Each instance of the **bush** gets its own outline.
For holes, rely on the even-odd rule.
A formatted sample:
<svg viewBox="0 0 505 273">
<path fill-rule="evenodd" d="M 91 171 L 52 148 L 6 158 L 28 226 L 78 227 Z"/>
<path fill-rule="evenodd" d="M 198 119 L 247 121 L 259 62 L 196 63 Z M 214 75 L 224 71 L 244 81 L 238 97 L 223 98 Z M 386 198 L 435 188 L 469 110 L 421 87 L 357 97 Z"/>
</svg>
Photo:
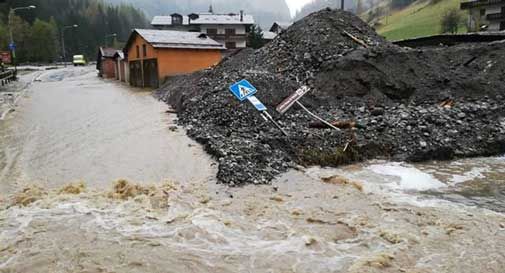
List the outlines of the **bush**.
<svg viewBox="0 0 505 273">
<path fill-rule="evenodd" d="M 460 24 L 461 24 L 462 20 L 462 16 L 460 12 L 457 8 L 453 8 L 451 9 L 450 9 L 444 14 L 442 18 L 441 25 L 442 33 L 457 33 Z"/>
</svg>

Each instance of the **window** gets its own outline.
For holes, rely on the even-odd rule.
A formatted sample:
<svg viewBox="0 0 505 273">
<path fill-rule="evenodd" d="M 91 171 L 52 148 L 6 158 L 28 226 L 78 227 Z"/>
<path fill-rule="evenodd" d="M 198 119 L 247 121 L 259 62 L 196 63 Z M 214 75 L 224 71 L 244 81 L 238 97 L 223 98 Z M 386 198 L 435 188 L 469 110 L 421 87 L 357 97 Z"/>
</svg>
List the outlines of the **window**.
<svg viewBox="0 0 505 273">
<path fill-rule="evenodd" d="M 137 58 L 140 58 L 140 49 L 138 45 L 136 47 L 136 52 Z"/>
<path fill-rule="evenodd" d="M 208 30 L 207 28 L 207 34 L 210 35 L 217 35 L 217 29 L 213 29 L 209 28 Z"/>
<path fill-rule="evenodd" d="M 237 34 L 236 33 L 235 29 L 225 29 L 225 34 L 228 36 L 233 35 Z"/>
<path fill-rule="evenodd" d="M 143 57 L 146 57 L 147 55 L 147 48 L 145 44 L 142 45 L 143 53 Z"/>
<path fill-rule="evenodd" d="M 483 16 L 485 15 L 486 11 L 485 9 L 480 9 L 480 15 Z"/>
<path fill-rule="evenodd" d="M 503 22 L 500 22 L 500 30 L 505 30 L 505 21 L 501 21 Z"/>
<path fill-rule="evenodd" d="M 226 48 L 229 49 L 235 49 L 236 47 L 236 43 L 234 42 L 226 42 L 225 45 Z"/>
</svg>

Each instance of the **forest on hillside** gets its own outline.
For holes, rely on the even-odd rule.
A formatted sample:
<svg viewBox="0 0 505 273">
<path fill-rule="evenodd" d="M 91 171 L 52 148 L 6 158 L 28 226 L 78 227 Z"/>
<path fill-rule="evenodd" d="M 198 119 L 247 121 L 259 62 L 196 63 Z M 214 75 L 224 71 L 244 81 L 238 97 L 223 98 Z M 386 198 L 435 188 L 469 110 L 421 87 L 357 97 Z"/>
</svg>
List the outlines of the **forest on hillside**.
<svg viewBox="0 0 505 273">
<path fill-rule="evenodd" d="M 60 61 L 63 54 L 62 49 L 61 34 L 64 29 L 64 42 L 68 61 L 73 54 L 83 54 L 94 60 L 98 47 L 105 44 L 118 47 L 126 41 L 133 28 L 144 27 L 148 25 L 148 21 L 143 12 L 129 4 L 114 5 L 98 0 L 2 0 L 0 4 L 0 50 L 7 50 L 10 39 L 9 34 L 11 29 L 16 46 L 16 59 L 18 63 L 29 62 L 47 62 Z M 37 7 L 33 9 L 20 9 L 12 12 L 13 8 L 30 6 L 31 4 Z M 69 27 L 77 24 L 77 27 Z M 112 34 L 116 34 L 115 38 Z"/>
</svg>

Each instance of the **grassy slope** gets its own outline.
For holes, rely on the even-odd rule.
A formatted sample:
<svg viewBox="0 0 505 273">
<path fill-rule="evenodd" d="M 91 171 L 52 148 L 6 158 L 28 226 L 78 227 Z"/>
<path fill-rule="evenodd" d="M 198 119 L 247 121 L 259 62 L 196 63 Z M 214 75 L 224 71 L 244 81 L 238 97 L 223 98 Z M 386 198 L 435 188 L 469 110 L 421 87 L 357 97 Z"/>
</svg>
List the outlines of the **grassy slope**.
<svg viewBox="0 0 505 273">
<path fill-rule="evenodd" d="M 389 40 L 398 40 L 402 39 L 440 34 L 441 30 L 440 22 L 443 15 L 450 8 L 459 8 L 461 1 L 459 0 L 441 0 L 439 3 L 431 5 L 428 0 L 419 0 L 401 10 L 392 11 L 392 15 L 380 20 L 381 26 L 377 27 L 378 32 Z M 466 27 L 464 23 L 462 23 L 458 32 L 466 32 Z M 462 12 L 463 19 L 466 19 L 467 14 Z"/>
</svg>

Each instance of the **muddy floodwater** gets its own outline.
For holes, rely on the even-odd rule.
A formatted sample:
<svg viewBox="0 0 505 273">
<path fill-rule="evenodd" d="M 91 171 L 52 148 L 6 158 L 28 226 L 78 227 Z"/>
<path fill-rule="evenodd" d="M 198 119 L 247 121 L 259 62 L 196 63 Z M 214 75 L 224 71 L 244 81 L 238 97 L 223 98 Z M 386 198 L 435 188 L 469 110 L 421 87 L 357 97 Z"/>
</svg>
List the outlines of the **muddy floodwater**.
<svg viewBox="0 0 505 273">
<path fill-rule="evenodd" d="M 495 157 L 417 164 L 377 161 L 337 168 L 301 167 L 281 175 L 270 185 L 229 188 L 215 184 L 215 163 L 174 122 L 175 116 L 165 113 L 167 106 L 154 100 L 148 92 L 132 89 L 112 81 L 98 79 L 90 67 L 42 72 L 28 88 L 16 111 L 0 124 L 0 272 L 157 272 L 278 273 L 375 272 L 446 273 L 505 272 L 505 157 Z"/>
<path fill-rule="evenodd" d="M 112 80 L 105 81 L 98 78 L 94 69 L 89 67 L 52 70 L 42 73 L 34 74 L 35 79 L 28 89 L 24 99 L 20 100 L 18 109 L 0 124 L 0 192 L 11 192 L 19 188 L 21 184 L 36 183 L 53 189 L 71 181 L 83 181 L 93 187 L 108 188 L 113 180 L 121 178 L 150 183 L 171 179 L 180 181 L 205 180 L 213 174 L 210 160 L 195 143 L 186 137 L 184 132 L 173 127 L 176 116 L 166 114 L 167 106 L 155 100 L 149 92 L 129 88 Z"/>
</svg>

